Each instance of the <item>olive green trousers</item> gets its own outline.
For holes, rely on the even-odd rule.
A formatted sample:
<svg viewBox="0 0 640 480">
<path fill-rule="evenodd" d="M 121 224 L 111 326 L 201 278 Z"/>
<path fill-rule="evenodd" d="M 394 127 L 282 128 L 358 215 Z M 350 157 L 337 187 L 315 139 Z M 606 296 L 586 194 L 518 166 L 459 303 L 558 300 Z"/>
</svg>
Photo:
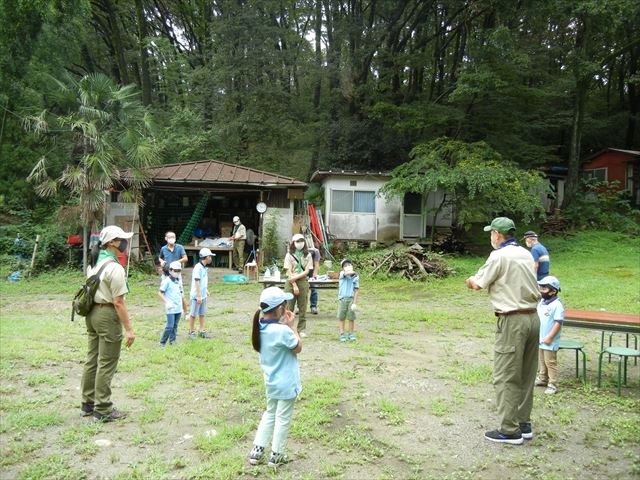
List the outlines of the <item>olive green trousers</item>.
<svg viewBox="0 0 640 480">
<path fill-rule="evenodd" d="M 111 393 L 111 383 L 116 370 L 120 355 L 123 335 L 123 329 L 115 310 L 112 306 L 102 307 L 95 306 L 86 318 L 88 341 L 88 351 L 81 383 L 82 397 L 82 402 L 94 405 L 94 410 L 102 414 L 107 414 L 112 410 Z"/>
<path fill-rule="evenodd" d="M 306 318 L 309 295 L 309 285 L 307 277 L 296 281 L 299 291 L 299 295 L 294 297 L 292 300 L 288 301 L 287 308 L 290 311 L 295 312 L 296 303 L 299 311 L 299 317 L 297 327 L 298 331 L 301 332 L 305 330 L 306 326 Z M 293 293 L 292 285 L 287 281 L 285 284 L 285 292 L 289 292 Z"/>
<path fill-rule="evenodd" d="M 233 267 L 237 269 L 242 269 L 244 266 L 244 262 L 245 258 L 244 255 L 245 244 L 245 240 L 234 240 L 233 245 L 232 258 L 233 256 Z M 228 268 L 232 268 L 231 264 Z"/>
<path fill-rule="evenodd" d="M 519 431 L 519 423 L 530 422 L 530 417 L 533 404 L 533 393 L 538 361 L 539 331 L 540 327 L 539 318 L 536 312 L 523 314 L 499 315 L 496 320 L 496 331 L 494 351 L 494 385 L 496 393 L 497 410 L 500 420 L 500 432 L 507 434 L 512 434 Z"/>
</svg>

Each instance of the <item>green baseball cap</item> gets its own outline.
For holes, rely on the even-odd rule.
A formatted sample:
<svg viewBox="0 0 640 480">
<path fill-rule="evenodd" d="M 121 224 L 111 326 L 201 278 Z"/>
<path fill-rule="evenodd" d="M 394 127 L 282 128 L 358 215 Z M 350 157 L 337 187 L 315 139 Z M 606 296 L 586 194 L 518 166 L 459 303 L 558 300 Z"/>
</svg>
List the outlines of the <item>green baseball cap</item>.
<svg viewBox="0 0 640 480">
<path fill-rule="evenodd" d="M 484 227 L 484 231 L 490 231 L 494 230 L 503 233 L 508 233 L 516 229 L 514 222 L 510 219 L 506 217 L 498 217 L 494 218 L 490 225 Z"/>
</svg>

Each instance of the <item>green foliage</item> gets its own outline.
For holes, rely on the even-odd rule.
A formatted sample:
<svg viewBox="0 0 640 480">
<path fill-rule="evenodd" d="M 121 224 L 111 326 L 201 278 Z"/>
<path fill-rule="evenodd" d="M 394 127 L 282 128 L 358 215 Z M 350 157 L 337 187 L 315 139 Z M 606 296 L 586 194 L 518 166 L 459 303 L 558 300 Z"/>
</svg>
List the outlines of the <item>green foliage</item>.
<svg viewBox="0 0 640 480">
<path fill-rule="evenodd" d="M 71 231 L 67 228 L 62 228 L 48 216 L 38 215 L 38 212 L 30 211 L 24 210 L 10 210 L 11 219 L 20 223 L 6 224 L 0 226 L 0 254 L 8 256 L 8 263 L 0 270 L 3 274 L 0 278 L 6 278 L 5 270 L 9 265 L 12 271 L 29 266 L 35 243 L 36 237 L 40 236 L 34 269 L 34 273 L 62 265 L 68 261 L 69 256 L 66 238 Z M 22 256 L 22 261 L 17 261 L 16 255 Z"/>
<path fill-rule="evenodd" d="M 56 85 L 57 106 L 64 114 L 54 114 L 44 111 L 26 118 L 24 127 L 39 135 L 45 135 L 54 130 L 62 137 L 56 140 L 65 144 L 69 150 L 69 158 L 60 172 L 50 177 L 46 155 L 41 157 L 28 177 L 41 197 L 49 197 L 55 195 L 60 187 L 68 191 L 79 207 L 82 219 L 86 225 L 100 217 L 105 198 L 105 192 L 124 183 L 135 191 L 148 183 L 146 169 L 159 161 L 159 151 L 154 140 L 155 127 L 151 116 L 137 99 L 137 93 L 134 85 L 120 86 L 105 74 L 89 74 L 78 80 L 68 75 L 66 82 L 51 79 Z"/>
<path fill-rule="evenodd" d="M 528 170 L 522 170 L 513 163 L 503 159 L 501 155 L 484 142 L 469 143 L 445 138 L 441 138 L 428 143 L 416 146 L 411 153 L 412 160 L 394 169 L 392 177 L 380 191 L 389 197 L 401 197 L 406 193 L 429 194 L 438 190 L 445 192 L 452 206 L 457 224 L 464 226 L 479 218 L 489 218 L 502 214 L 523 218 L 528 222 L 544 212 L 541 196 L 546 190 L 545 181 L 539 173 Z M 435 212 L 436 216 L 444 204 Z"/>
<path fill-rule="evenodd" d="M 574 228 L 605 229 L 635 235 L 640 235 L 640 211 L 631 207 L 627 192 L 619 188 L 619 182 L 600 182 L 586 179 L 583 183 L 583 189 L 587 192 L 584 196 L 576 198 L 567 209 L 563 211 L 563 216 L 570 220 Z"/>
<path fill-rule="evenodd" d="M 260 247 L 263 265 L 267 266 L 271 266 L 280 255 L 280 246 L 281 240 L 278 232 L 279 214 L 273 210 L 264 215 L 262 230 L 263 229 Z"/>
</svg>

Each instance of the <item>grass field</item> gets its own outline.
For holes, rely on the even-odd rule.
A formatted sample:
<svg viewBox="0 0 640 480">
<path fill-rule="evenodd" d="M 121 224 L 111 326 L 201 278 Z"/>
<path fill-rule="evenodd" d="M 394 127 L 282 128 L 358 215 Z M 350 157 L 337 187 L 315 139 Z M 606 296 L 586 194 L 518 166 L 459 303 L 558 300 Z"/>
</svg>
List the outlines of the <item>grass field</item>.
<svg viewBox="0 0 640 480">
<path fill-rule="evenodd" d="M 123 352 L 113 386 L 113 401 L 130 416 L 118 424 L 99 424 L 79 417 L 79 386 L 86 346 L 83 319 L 70 323 L 69 299 L 82 280 L 79 274 L 62 270 L 45 274 L 29 281 L 0 283 L 0 478 L 5 479 L 70 479 L 93 478 L 142 479 L 187 478 L 377 479 L 471 478 L 629 478 L 640 474 L 640 367 L 629 364 L 629 384 L 618 398 L 615 393 L 615 364 L 605 364 L 603 388 L 594 388 L 600 332 L 566 328 L 563 337 L 584 341 L 588 357 L 588 385 L 576 382 L 572 354 L 560 352 L 560 392 L 550 398 L 537 388 L 533 413 L 534 439 L 518 448 L 491 444 L 482 439 L 484 430 L 496 428 L 494 396 L 491 384 L 493 317 L 486 293 L 467 291 L 463 280 L 481 265 L 485 257 L 468 256 L 449 259 L 457 273 L 446 279 L 415 283 L 394 279 L 374 280 L 362 274 L 357 343 L 338 344 L 335 316 L 335 291 L 320 291 L 320 315 L 307 317 L 309 334 L 300 357 L 304 391 L 297 402 L 288 447 L 294 461 L 275 472 L 265 466 L 251 467 L 246 459 L 265 402 L 260 367 L 249 342 L 250 322 L 261 289 L 255 284 L 243 286 L 213 283 L 207 324 L 214 338 L 189 342 L 185 337 L 186 321 L 180 324 L 178 346 L 161 350 L 156 345 L 164 323 L 155 277 L 135 273 L 130 280 L 129 305 L 137 338 L 132 348 Z M 637 240 L 607 232 L 584 232 L 571 237 L 540 239 L 550 250 L 553 272 L 563 283 L 562 297 L 566 307 L 640 313 L 640 253 Z M 620 334 L 613 340 L 619 344 L 625 341 Z"/>
</svg>

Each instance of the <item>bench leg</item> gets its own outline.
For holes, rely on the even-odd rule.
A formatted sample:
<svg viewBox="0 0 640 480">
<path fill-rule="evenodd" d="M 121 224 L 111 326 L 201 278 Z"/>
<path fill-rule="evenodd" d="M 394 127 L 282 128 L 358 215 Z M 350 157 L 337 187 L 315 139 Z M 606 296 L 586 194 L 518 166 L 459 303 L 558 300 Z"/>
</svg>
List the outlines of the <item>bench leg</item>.
<svg viewBox="0 0 640 480">
<path fill-rule="evenodd" d="M 617 375 L 618 373 L 617 382 L 617 390 L 618 396 L 621 396 L 621 373 L 622 361 L 622 357 L 618 357 L 618 370 Z"/>
<path fill-rule="evenodd" d="M 579 377 L 579 364 L 578 353 L 578 349 L 576 349 L 575 352 L 575 359 L 576 375 L 576 379 L 580 378 Z"/>
<path fill-rule="evenodd" d="M 583 382 L 585 386 L 587 381 L 586 378 L 586 356 L 585 352 L 581 349 L 580 350 L 581 355 L 582 353 L 583 372 Z"/>
<path fill-rule="evenodd" d="M 606 351 L 601 351 L 599 355 L 598 368 L 598 379 L 597 386 L 600 387 L 601 385 L 601 378 L 602 362 L 602 358 L 605 352 Z M 603 335 L 604 337 L 604 333 L 603 331 Z"/>
</svg>

